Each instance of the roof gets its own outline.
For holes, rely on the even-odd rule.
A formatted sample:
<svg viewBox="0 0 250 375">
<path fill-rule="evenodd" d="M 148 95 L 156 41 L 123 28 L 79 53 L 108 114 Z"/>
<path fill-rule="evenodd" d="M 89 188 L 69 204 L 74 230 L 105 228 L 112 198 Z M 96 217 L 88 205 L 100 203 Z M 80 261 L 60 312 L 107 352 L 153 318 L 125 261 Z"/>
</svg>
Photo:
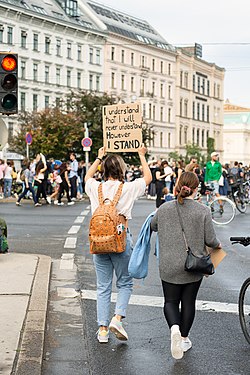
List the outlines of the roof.
<svg viewBox="0 0 250 375">
<path fill-rule="evenodd" d="M 74 24 L 74 27 L 83 27 L 87 29 L 99 30 L 95 23 L 93 23 L 90 17 L 82 12 L 77 5 L 77 1 L 66 2 L 65 0 L 1 0 L 1 4 L 2 3 L 10 4 L 27 11 L 27 13 L 31 12 L 41 16 L 46 16 L 55 20 L 60 21 L 64 21 Z M 66 9 L 66 5 L 71 4 Z"/>
<path fill-rule="evenodd" d="M 175 47 L 168 43 L 147 21 L 143 20 L 127 14 L 123 12 L 91 0 L 87 0 L 86 2 L 90 8 L 94 11 L 100 20 L 106 25 L 108 30 L 113 33 L 132 39 L 145 44 L 154 46 L 158 48 L 175 52 Z"/>
<path fill-rule="evenodd" d="M 224 112 L 249 112 L 250 110 L 250 108 L 238 106 L 239 105 L 232 104 L 228 102 L 227 101 L 224 105 Z"/>
</svg>

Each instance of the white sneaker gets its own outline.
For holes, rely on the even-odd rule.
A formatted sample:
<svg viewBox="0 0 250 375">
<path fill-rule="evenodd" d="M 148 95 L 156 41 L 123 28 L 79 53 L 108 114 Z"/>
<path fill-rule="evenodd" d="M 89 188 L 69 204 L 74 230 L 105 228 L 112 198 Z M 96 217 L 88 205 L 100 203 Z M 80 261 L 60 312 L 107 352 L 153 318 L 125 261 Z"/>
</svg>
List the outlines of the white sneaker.
<svg viewBox="0 0 250 375">
<path fill-rule="evenodd" d="M 51 204 L 51 197 L 49 196 L 47 196 L 46 199 L 49 204 Z"/>
<path fill-rule="evenodd" d="M 171 353 L 173 358 L 177 359 L 181 359 L 183 356 L 182 340 L 180 332 L 179 327 L 178 325 L 173 325 L 171 328 Z"/>
<path fill-rule="evenodd" d="M 68 206 L 73 205 L 76 203 L 72 201 L 70 202 L 68 202 Z"/>
<path fill-rule="evenodd" d="M 109 328 L 111 332 L 112 332 L 116 335 L 117 339 L 124 341 L 128 340 L 128 335 L 124 328 L 123 329 L 122 322 L 121 322 L 116 319 L 116 317 L 113 317 L 110 323 Z"/>
<path fill-rule="evenodd" d="M 183 350 L 183 352 L 187 352 L 190 348 L 191 350 L 192 344 L 192 343 L 188 337 L 187 338 L 183 339 L 185 338 L 182 338 L 182 343 L 181 343 Z"/>
<path fill-rule="evenodd" d="M 107 343 L 109 339 L 109 330 L 100 330 L 100 328 L 97 332 L 97 338 L 100 344 L 101 343 Z"/>
<path fill-rule="evenodd" d="M 76 201 L 76 198 L 74 197 L 70 199 L 73 201 Z"/>
<path fill-rule="evenodd" d="M 57 205 L 58 204 L 58 200 L 55 200 L 54 203 L 54 205 Z"/>
<path fill-rule="evenodd" d="M 63 202 L 59 203 L 58 201 L 57 205 L 60 206 L 64 205 L 64 203 Z"/>
</svg>

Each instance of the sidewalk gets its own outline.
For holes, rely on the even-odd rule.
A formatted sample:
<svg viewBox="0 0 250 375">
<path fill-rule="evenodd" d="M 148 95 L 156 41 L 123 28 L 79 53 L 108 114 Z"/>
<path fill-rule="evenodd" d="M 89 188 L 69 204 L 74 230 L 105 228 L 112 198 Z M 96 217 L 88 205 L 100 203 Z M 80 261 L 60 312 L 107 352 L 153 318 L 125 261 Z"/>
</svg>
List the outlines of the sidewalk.
<svg viewBox="0 0 250 375">
<path fill-rule="evenodd" d="M 27 254 L 8 253 L 6 254 L 0 254 L 0 374 L 5 375 L 13 374 L 18 375 L 25 375 L 29 374 L 36 375 L 41 374 L 41 370 L 43 351 L 45 328 L 47 310 L 49 285 L 51 264 L 51 258 L 47 256 Z"/>
</svg>

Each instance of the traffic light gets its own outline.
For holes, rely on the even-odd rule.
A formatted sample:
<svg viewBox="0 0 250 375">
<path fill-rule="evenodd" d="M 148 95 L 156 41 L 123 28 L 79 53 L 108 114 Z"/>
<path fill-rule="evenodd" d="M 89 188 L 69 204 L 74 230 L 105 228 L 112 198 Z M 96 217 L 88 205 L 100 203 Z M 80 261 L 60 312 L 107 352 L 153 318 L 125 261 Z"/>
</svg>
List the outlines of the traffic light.
<svg viewBox="0 0 250 375">
<path fill-rule="evenodd" d="M 0 113 L 8 115 L 15 114 L 18 112 L 18 55 L 13 53 L 4 53 L 0 52 Z"/>
</svg>

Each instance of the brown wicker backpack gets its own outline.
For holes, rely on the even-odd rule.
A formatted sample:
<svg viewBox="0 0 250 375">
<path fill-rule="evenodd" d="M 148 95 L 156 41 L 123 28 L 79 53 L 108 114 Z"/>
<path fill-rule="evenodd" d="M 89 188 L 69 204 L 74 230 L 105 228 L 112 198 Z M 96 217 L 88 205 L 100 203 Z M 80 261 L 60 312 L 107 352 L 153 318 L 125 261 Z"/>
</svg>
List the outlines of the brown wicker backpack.
<svg viewBox="0 0 250 375">
<path fill-rule="evenodd" d="M 123 183 L 121 183 L 112 201 L 108 198 L 104 199 L 102 189 L 102 184 L 99 185 L 98 189 L 98 193 L 99 205 L 94 212 L 92 217 L 90 221 L 89 231 L 90 253 L 93 254 L 120 253 L 124 251 L 126 247 L 126 234 L 127 220 L 123 215 L 119 215 L 116 206 L 122 193 Z"/>
</svg>

